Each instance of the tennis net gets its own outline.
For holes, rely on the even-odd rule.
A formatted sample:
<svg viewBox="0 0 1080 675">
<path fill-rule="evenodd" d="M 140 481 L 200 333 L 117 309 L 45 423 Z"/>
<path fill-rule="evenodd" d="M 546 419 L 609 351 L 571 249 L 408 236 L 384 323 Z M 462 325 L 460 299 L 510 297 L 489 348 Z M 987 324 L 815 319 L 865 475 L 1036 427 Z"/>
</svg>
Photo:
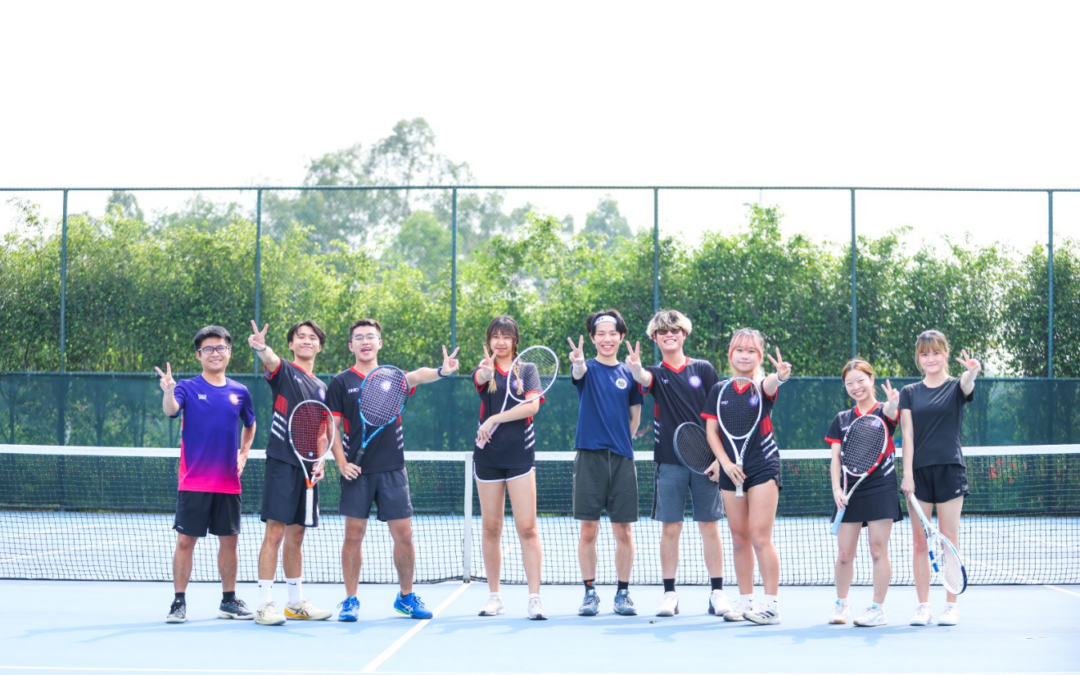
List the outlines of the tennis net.
<svg viewBox="0 0 1080 675">
<path fill-rule="evenodd" d="M 171 520 L 175 507 L 179 449 L 0 445 L 0 579 L 169 580 L 175 539 Z M 965 502 L 960 541 L 972 584 L 1080 583 L 1080 445 L 969 448 L 965 450 L 971 494 Z M 487 578 L 480 550 L 481 514 L 471 481 L 471 452 L 409 452 L 407 458 L 413 503 L 417 582 Z M 831 508 L 827 450 L 782 451 L 783 488 L 773 537 L 781 557 L 782 585 L 832 585 L 837 540 L 828 533 Z M 578 524 L 571 518 L 572 452 L 544 452 L 537 455 L 539 529 L 543 547 L 543 583 L 579 583 L 577 556 Z M 308 533 L 304 545 L 304 577 L 309 582 L 340 583 L 344 518 L 337 514 L 339 490 L 335 467 L 327 467 L 330 478 L 321 485 L 321 525 Z M 654 466 L 650 453 L 637 453 L 640 521 L 633 528 L 636 550 L 632 584 L 660 584 L 660 523 L 650 520 Z M 258 516 L 262 495 L 264 453 L 254 450 L 243 477 L 243 521 L 240 539 L 239 579 L 254 581 L 263 528 Z M 395 583 L 389 529 L 373 517 L 364 544 L 362 582 Z M 689 517 L 680 542 L 679 584 L 708 584 L 697 528 L 691 523 Z M 897 522 L 890 542 L 894 584 L 911 584 L 911 525 Z M 513 518 L 508 517 L 503 530 L 503 582 L 525 583 Z M 605 522 L 598 543 L 598 583 L 615 583 L 614 541 Z M 193 581 L 216 581 L 216 544 L 212 537 L 196 547 Z M 855 564 L 855 584 L 871 584 L 871 560 L 864 535 Z M 726 579 L 734 580 L 730 537 L 722 521 Z"/>
</svg>

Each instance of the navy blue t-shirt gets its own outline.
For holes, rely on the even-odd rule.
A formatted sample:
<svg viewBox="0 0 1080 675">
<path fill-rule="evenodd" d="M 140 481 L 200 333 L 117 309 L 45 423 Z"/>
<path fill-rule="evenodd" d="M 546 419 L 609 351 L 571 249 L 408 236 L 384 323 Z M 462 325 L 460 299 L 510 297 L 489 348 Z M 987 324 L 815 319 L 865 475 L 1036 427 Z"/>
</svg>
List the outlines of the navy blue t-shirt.
<svg viewBox="0 0 1080 675">
<path fill-rule="evenodd" d="M 629 425 L 630 406 L 642 405 L 643 397 L 628 367 L 623 363 L 608 367 L 593 358 L 586 362 L 587 371 L 582 378 L 572 380 L 579 394 L 579 413 L 575 444 L 576 449 L 607 450 L 632 459 L 633 451 Z"/>
</svg>

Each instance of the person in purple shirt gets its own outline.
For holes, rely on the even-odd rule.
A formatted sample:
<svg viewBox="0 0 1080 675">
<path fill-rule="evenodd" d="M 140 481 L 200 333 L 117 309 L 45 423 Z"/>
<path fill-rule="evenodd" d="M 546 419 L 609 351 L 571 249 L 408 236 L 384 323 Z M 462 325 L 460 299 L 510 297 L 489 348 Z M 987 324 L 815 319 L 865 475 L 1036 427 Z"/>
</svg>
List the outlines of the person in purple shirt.
<svg viewBox="0 0 1080 675">
<path fill-rule="evenodd" d="M 250 620 L 255 615 L 235 593 L 237 570 L 237 543 L 241 520 L 241 485 L 240 480 L 255 433 L 255 418 L 249 389 L 224 375 L 231 356 L 231 336 L 224 327 L 207 325 L 194 336 L 195 356 L 203 367 L 200 375 L 177 383 L 173 378 L 169 362 L 164 372 L 155 366 L 163 392 L 162 409 L 170 418 L 183 414 L 177 507 L 174 524 L 178 539 L 173 561 L 175 595 L 166 620 L 169 624 L 186 622 L 186 588 L 190 577 L 195 543 L 209 532 L 219 538 L 218 566 L 223 588 L 223 598 L 219 608 L 218 618 Z M 243 422 L 243 432 L 238 430 L 238 421 Z"/>
</svg>

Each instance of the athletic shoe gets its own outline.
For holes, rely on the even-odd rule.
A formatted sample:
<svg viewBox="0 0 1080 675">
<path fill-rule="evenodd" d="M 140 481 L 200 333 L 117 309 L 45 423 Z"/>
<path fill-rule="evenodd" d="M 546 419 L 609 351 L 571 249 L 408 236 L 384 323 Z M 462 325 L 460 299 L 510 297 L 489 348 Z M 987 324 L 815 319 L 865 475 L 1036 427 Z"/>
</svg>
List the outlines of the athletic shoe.
<svg viewBox="0 0 1080 675">
<path fill-rule="evenodd" d="M 288 619 L 299 620 L 325 620 L 332 616 L 333 612 L 326 610 L 315 608 L 309 599 L 304 599 L 296 604 L 287 604 L 285 608 L 285 615 Z"/>
<path fill-rule="evenodd" d="M 528 618 L 531 620 L 546 620 L 547 618 L 542 606 L 539 596 L 530 597 L 528 604 Z"/>
<path fill-rule="evenodd" d="M 401 614 L 420 620 L 431 619 L 433 616 L 432 612 L 428 611 L 422 600 L 414 593 L 403 596 L 398 592 L 393 606 L 394 610 Z"/>
<path fill-rule="evenodd" d="M 720 590 L 714 590 L 710 593 L 708 613 L 713 615 L 722 616 L 731 611 L 732 611 L 732 603 L 730 598 Z"/>
<path fill-rule="evenodd" d="M 724 621 L 735 622 L 745 620 L 745 615 L 749 612 L 753 611 L 753 603 L 752 599 L 743 599 L 741 597 L 732 610 L 727 612 L 723 615 Z"/>
<path fill-rule="evenodd" d="M 186 603 L 183 601 L 175 598 L 171 605 L 169 613 L 166 619 L 166 623 L 181 623 L 186 622 Z"/>
<path fill-rule="evenodd" d="M 840 625 L 846 624 L 848 620 L 850 611 L 849 604 L 838 599 L 834 605 L 832 613 L 829 619 L 829 624 Z"/>
<path fill-rule="evenodd" d="M 780 623 L 780 615 L 776 606 L 749 612 L 744 615 L 745 619 L 753 623 L 760 625 L 775 625 Z"/>
<path fill-rule="evenodd" d="M 943 608 L 940 616 L 937 622 L 937 625 L 942 626 L 953 626 L 958 624 L 959 620 L 959 609 L 957 604 L 953 603 L 946 603 Z"/>
<path fill-rule="evenodd" d="M 242 599 L 238 598 L 228 601 L 222 601 L 219 607 L 218 618 L 227 619 L 250 620 L 255 619 L 255 613 L 248 608 Z"/>
<path fill-rule="evenodd" d="M 663 617 L 670 617 L 679 613 L 677 593 L 673 592 L 665 592 L 656 613 L 656 616 Z"/>
<path fill-rule="evenodd" d="M 597 593 L 594 589 L 589 589 L 585 594 L 583 601 L 578 610 L 579 616 L 594 616 L 598 614 L 600 605 L 600 599 Z"/>
<path fill-rule="evenodd" d="M 268 625 L 273 626 L 285 624 L 286 618 L 278 612 L 275 603 L 271 601 L 261 605 L 256 613 L 255 622 L 260 625 Z"/>
<path fill-rule="evenodd" d="M 505 612 L 501 597 L 498 593 L 491 593 L 487 602 L 479 611 L 479 616 L 495 616 L 503 614 Z"/>
<path fill-rule="evenodd" d="M 862 627 L 875 627 L 887 625 L 888 621 L 884 609 L 880 607 L 877 608 L 869 607 L 861 615 L 854 620 L 854 625 Z"/>
<path fill-rule="evenodd" d="M 637 614 L 636 608 L 629 595 L 628 589 L 624 589 L 617 592 L 614 601 L 614 610 L 617 614 L 631 616 Z"/>
<path fill-rule="evenodd" d="M 356 596 L 349 596 L 337 606 L 341 607 L 338 617 L 338 621 L 347 622 L 354 622 L 358 620 L 358 613 L 360 604 Z"/>
<path fill-rule="evenodd" d="M 932 619 L 932 611 L 929 603 L 921 603 L 918 607 L 917 611 L 910 621 L 910 625 L 915 626 L 925 626 L 929 625 Z"/>
</svg>

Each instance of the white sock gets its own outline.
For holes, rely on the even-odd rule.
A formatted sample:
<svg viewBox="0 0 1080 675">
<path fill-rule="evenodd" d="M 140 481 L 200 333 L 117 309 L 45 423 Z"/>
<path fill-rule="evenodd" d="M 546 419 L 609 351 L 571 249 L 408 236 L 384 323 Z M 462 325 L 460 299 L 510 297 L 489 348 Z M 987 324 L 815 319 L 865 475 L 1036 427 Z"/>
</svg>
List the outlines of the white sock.
<svg viewBox="0 0 1080 675">
<path fill-rule="evenodd" d="M 871 604 L 870 609 L 873 610 L 882 610 L 883 612 L 883 603 L 880 604 L 875 602 Z"/>
<path fill-rule="evenodd" d="M 837 598 L 837 603 L 841 605 L 846 606 L 848 605 L 848 600 L 845 598 Z"/>
<path fill-rule="evenodd" d="M 539 593 L 530 593 L 529 595 L 529 599 L 538 598 L 540 597 Z"/>
<path fill-rule="evenodd" d="M 774 610 L 778 609 L 778 599 L 776 595 L 764 595 L 766 609 L 770 609 Z"/>
<path fill-rule="evenodd" d="M 291 605 L 296 605 L 300 603 L 302 599 L 301 588 L 301 578 L 286 578 L 288 593 L 288 603 Z"/>
<path fill-rule="evenodd" d="M 260 594 L 261 603 L 264 604 L 272 601 L 272 596 L 273 580 L 268 580 L 258 579 L 258 586 Z"/>
<path fill-rule="evenodd" d="M 741 600 L 744 602 L 751 603 L 753 599 L 753 594 L 745 594 L 740 596 Z"/>
</svg>

